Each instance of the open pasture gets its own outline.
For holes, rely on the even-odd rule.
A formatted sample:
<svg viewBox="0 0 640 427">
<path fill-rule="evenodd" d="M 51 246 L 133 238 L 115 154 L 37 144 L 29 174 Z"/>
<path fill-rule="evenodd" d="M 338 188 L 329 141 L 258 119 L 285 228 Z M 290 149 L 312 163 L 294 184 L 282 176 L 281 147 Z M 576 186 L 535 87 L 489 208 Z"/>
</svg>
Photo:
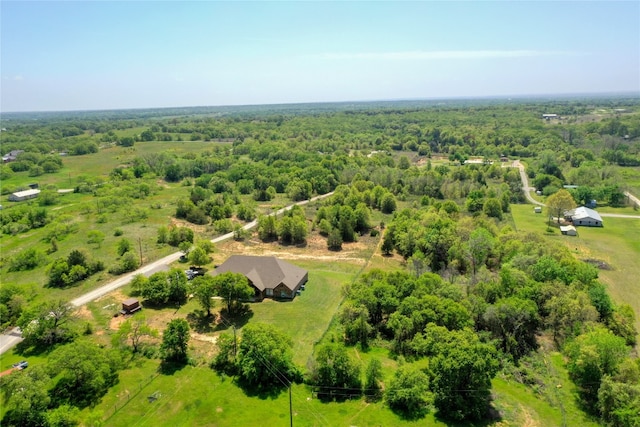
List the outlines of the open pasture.
<svg viewBox="0 0 640 427">
<path fill-rule="evenodd" d="M 640 275 L 640 219 L 603 217 L 604 227 L 578 227 L 578 236 L 565 236 L 561 234 L 558 228 L 552 225 L 552 233 L 547 232 L 547 218 L 545 213 L 535 215 L 532 205 L 511 205 L 512 217 L 518 231 L 540 233 L 544 234 L 548 238 L 561 242 L 571 249 L 577 258 L 582 260 L 591 259 L 606 262 L 612 269 L 599 271 L 599 280 L 605 284 L 614 301 L 619 304 L 629 304 L 636 313 L 640 313 L 640 283 L 637 279 Z M 640 316 L 636 316 L 636 328 L 640 332 Z"/>
</svg>

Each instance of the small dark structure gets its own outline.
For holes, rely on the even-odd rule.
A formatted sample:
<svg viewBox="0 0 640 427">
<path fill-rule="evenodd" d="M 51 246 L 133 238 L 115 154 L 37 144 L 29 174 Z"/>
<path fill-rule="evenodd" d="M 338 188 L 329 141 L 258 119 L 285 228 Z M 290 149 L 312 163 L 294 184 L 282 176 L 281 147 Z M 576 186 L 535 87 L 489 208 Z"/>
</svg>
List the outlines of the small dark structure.
<svg viewBox="0 0 640 427">
<path fill-rule="evenodd" d="M 122 303 L 122 310 L 119 312 L 123 315 L 129 315 L 134 313 L 137 311 L 141 310 L 142 308 L 138 299 L 134 298 L 129 298 L 131 299 L 128 299 Z"/>
</svg>

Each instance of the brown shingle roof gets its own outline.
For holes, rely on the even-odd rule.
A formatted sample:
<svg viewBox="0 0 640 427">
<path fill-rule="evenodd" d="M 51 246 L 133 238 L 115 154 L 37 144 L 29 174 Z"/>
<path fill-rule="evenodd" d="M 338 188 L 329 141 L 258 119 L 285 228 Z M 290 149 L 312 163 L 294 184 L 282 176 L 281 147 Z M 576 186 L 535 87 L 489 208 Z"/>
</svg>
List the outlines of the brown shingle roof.
<svg viewBox="0 0 640 427">
<path fill-rule="evenodd" d="M 261 291 L 265 289 L 273 289 L 282 283 L 293 291 L 307 275 L 307 271 L 301 268 L 272 256 L 267 257 L 259 256 L 237 255 L 232 255 L 222 264 L 214 270 L 213 275 L 229 272 L 240 273 L 244 275 L 252 282 L 255 287 Z"/>
</svg>

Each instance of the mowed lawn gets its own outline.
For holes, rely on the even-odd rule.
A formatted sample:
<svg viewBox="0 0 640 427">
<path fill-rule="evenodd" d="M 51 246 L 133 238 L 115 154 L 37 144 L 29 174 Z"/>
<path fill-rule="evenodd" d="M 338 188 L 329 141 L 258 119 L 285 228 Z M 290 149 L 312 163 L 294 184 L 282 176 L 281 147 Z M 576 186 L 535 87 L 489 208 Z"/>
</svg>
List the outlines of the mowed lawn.
<svg viewBox="0 0 640 427">
<path fill-rule="evenodd" d="M 604 227 L 578 227 L 578 237 L 564 236 L 554 226 L 552 234 L 546 233 L 546 214 L 534 214 L 533 205 L 511 205 L 513 219 L 518 230 L 545 234 L 551 239 L 567 245 L 575 254 L 578 259 L 594 259 L 603 261 L 610 265 L 611 270 L 599 270 L 599 280 L 606 285 L 609 292 L 615 302 L 629 304 L 634 310 L 636 314 L 636 329 L 640 331 L 640 263 L 640 219 L 603 217 Z"/>
<path fill-rule="evenodd" d="M 217 426 L 221 427 L 268 426 L 289 426 L 289 402 L 287 390 L 282 390 L 270 396 L 248 396 L 230 377 L 220 376 L 206 366 L 188 366 L 170 375 L 157 374 L 158 361 L 141 359 L 135 368 L 120 372 L 120 380 L 95 409 L 106 418 L 105 426 Z M 586 427 L 597 426 L 578 409 L 575 398 L 575 389 L 562 366 L 561 356 L 556 354 L 549 359 L 550 373 L 544 378 L 543 396 L 520 384 L 500 378 L 493 380 L 494 408 L 503 415 L 503 419 L 479 425 L 508 426 L 546 426 L 579 425 Z M 368 402 L 363 399 L 324 403 L 313 397 L 310 389 L 304 385 L 293 385 L 292 390 L 293 423 L 297 426 L 400 426 L 472 426 L 480 424 L 447 422 L 438 418 L 434 410 L 418 420 L 406 420 L 391 411 L 384 402 Z M 383 363 L 386 369 L 396 369 Z M 374 354 L 384 360 L 383 354 Z M 149 401 L 155 395 L 157 400 Z"/>
<path fill-rule="evenodd" d="M 308 360 L 312 354 L 315 343 L 319 341 L 326 330 L 343 297 L 342 290 L 344 284 L 349 283 L 353 280 L 360 266 L 348 263 L 335 263 L 335 265 L 307 261 L 303 262 L 296 260 L 291 262 L 309 271 L 309 279 L 303 292 L 292 301 L 283 302 L 266 299 L 262 302 L 251 304 L 251 308 L 254 314 L 249 322 L 261 322 L 274 325 L 291 337 L 294 345 L 293 350 L 295 363 L 305 368 Z"/>
<path fill-rule="evenodd" d="M 159 375 L 149 382 L 157 366 L 156 361 L 143 361 L 139 367 L 131 371 L 132 377 L 127 376 L 128 371 L 121 372 L 120 381 L 96 409 L 105 413 L 105 425 L 116 427 L 147 426 L 285 426 L 289 425 L 289 400 L 287 391 L 283 390 L 275 396 L 248 396 L 228 377 L 221 377 L 209 368 L 188 366 L 172 375 Z M 303 385 L 293 385 L 292 392 L 293 423 L 297 426 L 421 426 L 427 425 L 442 426 L 447 425 L 436 421 L 432 414 L 426 418 L 414 421 L 405 421 L 393 413 L 381 402 L 369 404 L 363 400 L 355 400 L 342 403 L 324 403 L 312 397 L 310 389 Z M 159 398 L 151 403 L 148 398 L 155 394 Z"/>
</svg>

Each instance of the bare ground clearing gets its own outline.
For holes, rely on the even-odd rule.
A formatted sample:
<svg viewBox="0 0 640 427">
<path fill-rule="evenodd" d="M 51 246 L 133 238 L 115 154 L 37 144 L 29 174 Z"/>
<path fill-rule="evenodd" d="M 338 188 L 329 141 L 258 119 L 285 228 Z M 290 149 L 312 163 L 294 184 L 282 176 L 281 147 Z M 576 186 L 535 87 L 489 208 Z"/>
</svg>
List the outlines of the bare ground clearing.
<svg viewBox="0 0 640 427">
<path fill-rule="evenodd" d="M 245 241 L 228 241 L 219 247 L 218 255 L 222 255 L 225 260 L 229 254 L 235 253 L 249 255 L 277 256 L 284 259 L 295 260 L 344 261 L 361 264 L 363 264 L 367 261 L 359 254 L 363 251 L 367 249 L 367 245 L 361 242 L 345 243 L 342 250 L 334 252 L 327 250 L 326 243 L 326 239 L 317 235 L 310 235 L 307 240 L 306 245 L 283 245 L 277 242 L 263 242 L 256 238 L 252 238 Z"/>
</svg>

